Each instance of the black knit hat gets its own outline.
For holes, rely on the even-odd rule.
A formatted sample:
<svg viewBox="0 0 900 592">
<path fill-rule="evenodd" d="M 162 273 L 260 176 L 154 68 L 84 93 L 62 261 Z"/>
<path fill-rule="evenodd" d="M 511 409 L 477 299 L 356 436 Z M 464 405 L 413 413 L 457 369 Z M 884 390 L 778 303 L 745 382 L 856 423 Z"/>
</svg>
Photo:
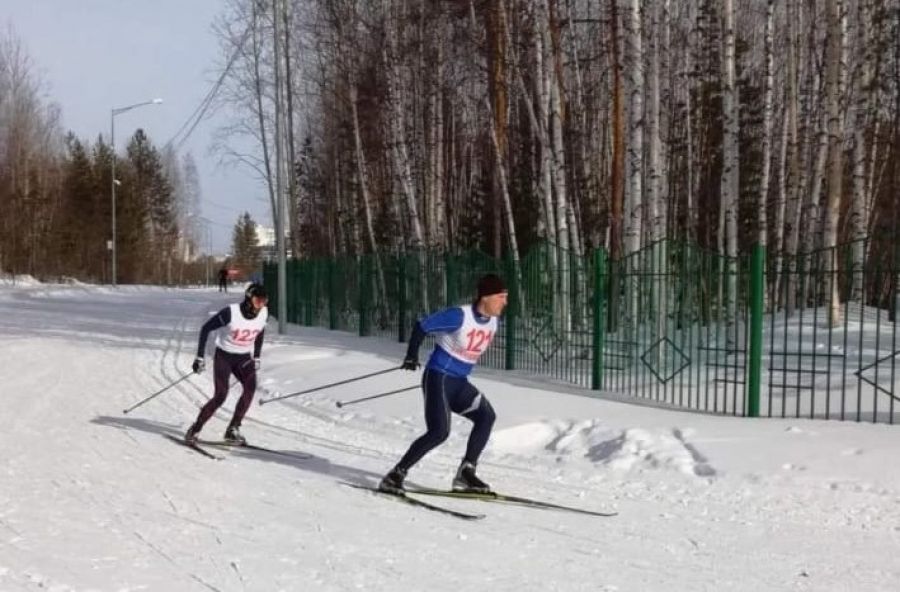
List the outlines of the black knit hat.
<svg viewBox="0 0 900 592">
<path fill-rule="evenodd" d="M 251 283 L 247 288 L 245 292 L 245 298 L 248 300 L 253 297 L 257 297 L 261 299 L 268 299 L 268 295 L 266 290 L 264 286 L 256 283 Z"/>
<path fill-rule="evenodd" d="M 477 298 L 480 299 L 484 297 L 508 291 L 507 288 L 502 278 L 495 274 L 487 274 L 479 279 L 477 286 Z"/>
</svg>

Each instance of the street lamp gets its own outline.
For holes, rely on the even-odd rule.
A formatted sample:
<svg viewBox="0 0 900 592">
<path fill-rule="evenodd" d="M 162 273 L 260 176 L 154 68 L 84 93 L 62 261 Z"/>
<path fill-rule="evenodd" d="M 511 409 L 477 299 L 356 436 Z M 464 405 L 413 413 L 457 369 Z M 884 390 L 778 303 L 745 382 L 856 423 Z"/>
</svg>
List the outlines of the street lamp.
<svg viewBox="0 0 900 592">
<path fill-rule="evenodd" d="M 116 237 L 116 187 L 121 184 L 116 178 L 115 169 L 116 160 L 114 126 L 115 116 L 133 109 L 147 105 L 156 104 L 160 104 L 164 101 L 160 98 L 155 99 L 134 104 L 124 107 L 111 109 L 111 161 L 112 177 L 111 186 L 112 236 L 109 246 L 111 253 L 111 282 L 114 287 L 117 283 L 117 260 Z"/>
</svg>

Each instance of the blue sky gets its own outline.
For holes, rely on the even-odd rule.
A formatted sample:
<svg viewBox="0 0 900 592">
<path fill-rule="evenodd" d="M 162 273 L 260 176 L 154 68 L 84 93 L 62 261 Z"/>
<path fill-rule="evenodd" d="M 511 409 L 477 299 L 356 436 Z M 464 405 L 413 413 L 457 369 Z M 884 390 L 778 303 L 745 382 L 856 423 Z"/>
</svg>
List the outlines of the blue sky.
<svg viewBox="0 0 900 592">
<path fill-rule="evenodd" d="M 5 29 L 10 26 L 25 46 L 46 89 L 46 98 L 61 105 L 64 128 L 93 143 L 99 134 L 110 135 L 110 109 L 160 97 L 165 102 L 116 116 L 116 145 L 121 155 L 126 140 L 141 126 L 159 147 L 174 136 L 199 105 L 217 77 L 217 66 L 223 62 L 212 25 L 224 5 L 218 0 L 3 0 L 0 16 Z M 214 130 L 225 122 L 229 113 L 219 112 L 200 123 L 180 152 L 190 151 L 197 161 L 203 194 L 203 215 L 211 221 L 213 250 L 222 253 L 230 246 L 231 228 L 241 211 L 247 210 L 259 222 L 269 226 L 271 218 L 263 186 L 247 169 L 218 166 L 218 156 L 208 152 Z"/>
</svg>

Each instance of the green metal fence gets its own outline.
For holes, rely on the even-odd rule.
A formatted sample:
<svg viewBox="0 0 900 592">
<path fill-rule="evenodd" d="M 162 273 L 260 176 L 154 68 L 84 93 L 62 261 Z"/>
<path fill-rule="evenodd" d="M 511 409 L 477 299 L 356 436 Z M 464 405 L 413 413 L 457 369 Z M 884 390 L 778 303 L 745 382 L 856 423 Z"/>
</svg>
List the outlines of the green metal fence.
<svg viewBox="0 0 900 592">
<path fill-rule="evenodd" d="M 749 258 L 731 259 L 674 241 L 660 241 L 607 266 L 606 328 L 604 337 L 601 388 L 690 409 L 741 415 L 746 413 L 747 386 L 746 381 L 748 321 Z"/>
<path fill-rule="evenodd" d="M 581 257 L 547 244 L 536 246 L 519 260 L 498 260 L 475 250 L 452 255 L 427 251 L 289 262 L 287 320 L 306 326 L 319 326 L 406 341 L 414 320 L 437 309 L 471 302 L 477 278 L 490 271 L 505 276 L 510 290 L 509 304 L 497 336 L 481 361 L 487 366 L 545 376 L 572 384 L 694 410 L 731 415 L 834 418 L 893 422 L 896 386 L 897 324 L 895 315 L 898 283 L 896 247 L 865 241 L 792 258 L 768 257 L 760 246 L 744 257 L 728 258 L 684 242 L 664 240 L 613 262 L 602 249 Z M 825 310 L 838 301 L 844 313 L 839 324 L 825 323 Z M 853 267 L 861 249 L 879 255 Z M 266 283 L 275 285 L 276 267 L 269 265 L 264 270 Z M 269 310 L 278 310 L 274 298 Z"/>
<path fill-rule="evenodd" d="M 764 415 L 894 422 L 899 393 L 897 359 L 900 354 L 897 317 L 900 274 L 898 267 L 898 244 L 893 236 L 880 239 L 866 239 L 789 258 L 771 258 L 767 270 L 768 310 L 765 346 L 762 357 L 762 381 L 768 388 L 763 400 Z"/>
<path fill-rule="evenodd" d="M 415 320 L 438 309 L 472 301 L 477 278 L 486 273 L 498 273 L 506 279 L 510 290 L 509 304 L 497 335 L 480 362 L 490 367 L 521 370 L 550 376 L 587 387 L 591 386 L 594 310 L 593 257 L 579 258 L 545 244 L 533 250 L 518 263 L 511 259 L 497 260 L 478 251 L 450 254 L 424 251 L 400 254 L 366 255 L 354 258 L 313 258 L 289 262 L 287 277 L 287 319 L 292 323 L 356 332 L 361 336 L 380 336 L 405 341 Z M 265 265 L 263 281 L 273 286 L 278 282 L 275 265 Z M 270 310 L 277 311 L 277 298 L 271 298 Z"/>
</svg>

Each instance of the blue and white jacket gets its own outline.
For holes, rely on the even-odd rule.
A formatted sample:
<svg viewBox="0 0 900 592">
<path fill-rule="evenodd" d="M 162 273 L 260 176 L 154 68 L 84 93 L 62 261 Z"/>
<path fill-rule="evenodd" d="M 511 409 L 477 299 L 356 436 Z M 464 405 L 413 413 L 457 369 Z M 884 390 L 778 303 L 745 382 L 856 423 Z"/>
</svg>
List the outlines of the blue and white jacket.
<svg viewBox="0 0 900 592">
<path fill-rule="evenodd" d="M 418 359 L 418 352 L 425 335 L 436 334 L 435 347 L 425 368 L 462 378 L 467 377 L 496 334 L 498 326 L 498 318 L 482 316 L 476 310 L 473 304 L 465 306 L 449 308 L 432 314 L 418 321 L 410 338 L 407 354 L 408 359 Z"/>
</svg>

